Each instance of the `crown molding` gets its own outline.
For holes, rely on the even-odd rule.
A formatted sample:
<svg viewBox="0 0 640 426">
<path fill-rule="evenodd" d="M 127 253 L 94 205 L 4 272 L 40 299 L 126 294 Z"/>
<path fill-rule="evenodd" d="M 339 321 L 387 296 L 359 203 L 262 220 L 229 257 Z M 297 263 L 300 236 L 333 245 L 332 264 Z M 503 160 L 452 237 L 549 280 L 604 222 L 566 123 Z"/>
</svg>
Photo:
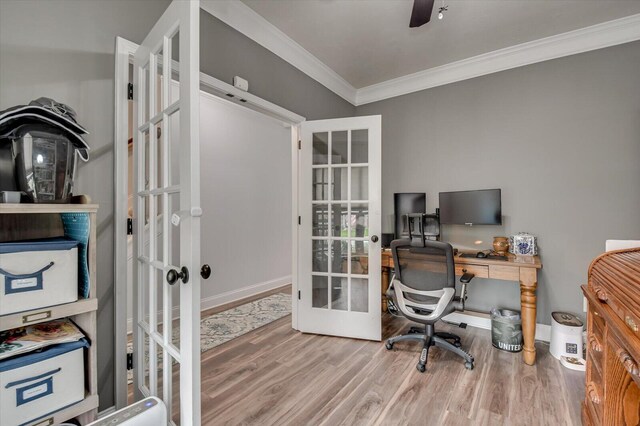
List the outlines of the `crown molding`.
<svg viewBox="0 0 640 426">
<path fill-rule="evenodd" d="M 356 101 L 357 106 L 411 93 L 455 82 L 562 57 L 630 42 L 640 39 L 640 14 L 637 14 L 599 24 L 498 50 L 466 59 L 375 84 L 357 90 Z"/>
<path fill-rule="evenodd" d="M 349 102 L 354 105 L 356 100 L 356 89 L 329 67 L 276 27 L 239 0 L 200 0 L 201 8 L 278 56 Z"/>
<path fill-rule="evenodd" d="M 640 39 L 640 14 L 633 15 L 560 34 L 494 51 L 393 79 L 358 89 L 356 89 L 329 67 L 268 21 L 239 0 L 201 0 L 201 8 L 278 56 L 354 105 L 358 106 L 468 79 L 549 60 L 635 41 Z"/>
</svg>

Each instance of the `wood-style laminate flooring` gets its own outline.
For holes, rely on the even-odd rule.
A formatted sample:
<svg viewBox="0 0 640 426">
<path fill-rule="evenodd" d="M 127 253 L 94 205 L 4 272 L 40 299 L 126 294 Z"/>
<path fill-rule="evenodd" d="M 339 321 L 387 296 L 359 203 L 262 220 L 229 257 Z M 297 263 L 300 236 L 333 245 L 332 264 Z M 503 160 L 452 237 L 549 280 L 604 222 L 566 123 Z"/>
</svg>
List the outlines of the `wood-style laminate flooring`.
<svg viewBox="0 0 640 426">
<path fill-rule="evenodd" d="M 202 425 L 253 424 L 258 425 L 580 425 L 580 402 L 584 396 L 584 374 L 564 369 L 549 353 L 548 345 L 537 342 L 537 364 L 529 367 L 522 362 L 521 355 L 503 352 L 491 347 L 490 331 L 471 328 L 464 329 L 441 323 L 436 329 L 460 334 L 463 345 L 475 358 L 475 370 L 465 370 L 462 358 L 434 347 L 430 351 L 426 372 L 422 374 L 415 369 L 421 347 L 418 343 L 405 342 L 397 343 L 392 351 L 387 351 L 383 343 L 305 334 L 292 330 L 290 317 L 286 317 L 204 353 L 202 359 Z M 384 314 L 383 338 L 405 331 L 410 325 L 409 321 Z"/>
<path fill-rule="evenodd" d="M 549 354 L 549 345 L 536 341 L 537 361 L 535 366 L 524 365 L 521 354 L 508 353 L 492 348 L 489 331 L 470 327 L 465 329 L 439 322 L 435 329 L 459 334 L 463 347 L 475 357 L 475 370 L 467 371 L 461 358 L 435 347 L 430 350 L 426 373 L 421 374 L 415 368 L 421 347 L 418 342 L 398 342 L 392 351 L 386 351 L 384 343 L 299 333 L 291 328 L 291 317 L 287 316 L 203 353 L 201 369 L 202 425 L 479 425 L 580 425 L 580 404 L 584 397 L 584 373 L 567 370 Z M 411 324 L 406 320 L 383 314 L 383 339 L 406 331 Z M 173 417 L 177 420 L 179 416 L 176 394 Z M 179 379 L 174 372 L 174 390 L 179 389 Z M 237 302 L 214 310 L 219 311 L 235 306 Z"/>
</svg>

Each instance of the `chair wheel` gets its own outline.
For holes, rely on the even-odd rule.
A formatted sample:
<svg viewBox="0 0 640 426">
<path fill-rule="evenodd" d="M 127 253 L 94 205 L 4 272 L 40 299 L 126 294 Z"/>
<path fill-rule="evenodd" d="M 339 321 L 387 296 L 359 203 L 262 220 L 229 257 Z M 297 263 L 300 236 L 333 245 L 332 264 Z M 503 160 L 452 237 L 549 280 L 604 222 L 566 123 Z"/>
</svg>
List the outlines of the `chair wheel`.
<svg viewBox="0 0 640 426">
<path fill-rule="evenodd" d="M 474 366 L 474 363 L 472 362 L 465 362 L 465 368 L 469 370 L 473 370 Z"/>
<path fill-rule="evenodd" d="M 417 364 L 417 366 L 416 367 L 419 372 L 424 373 L 426 370 L 426 366 L 421 364 Z"/>
<path fill-rule="evenodd" d="M 393 348 L 393 344 L 389 342 L 386 342 L 385 346 L 387 350 L 392 350 Z"/>
</svg>

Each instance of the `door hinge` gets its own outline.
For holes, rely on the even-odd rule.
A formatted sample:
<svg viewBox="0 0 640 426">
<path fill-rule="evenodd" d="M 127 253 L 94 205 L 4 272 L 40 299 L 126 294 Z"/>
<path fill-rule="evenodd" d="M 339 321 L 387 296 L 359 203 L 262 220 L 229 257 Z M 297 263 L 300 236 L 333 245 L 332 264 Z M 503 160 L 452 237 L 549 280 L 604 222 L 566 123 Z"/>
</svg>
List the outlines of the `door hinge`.
<svg viewBox="0 0 640 426">
<path fill-rule="evenodd" d="M 300 151 L 301 147 L 301 140 L 298 140 L 298 148 Z"/>
<path fill-rule="evenodd" d="M 298 224 L 301 225 L 301 216 L 298 216 Z"/>
<path fill-rule="evenodd" d="M 302 299 L 301 298 L 301 292 L 302 291 L 298 290 L 298 300 Z"/>
<path fill-rule="evenodd" d="M 127 353 L 126 356 L 126 369 L 129 370 L 133 370 L 133 353 Z"/>
<path fill-rule="evenodd" d="M 127 218 L 127 235 L 133 235 L 133 222 L 132 218 Z"/>
<path fill-rule="evenodd" d="M 132 83 L 128 83 L 128 90 L 127 99 L 129 100 L 133 100 L 133 85 Z"/>
</svg>

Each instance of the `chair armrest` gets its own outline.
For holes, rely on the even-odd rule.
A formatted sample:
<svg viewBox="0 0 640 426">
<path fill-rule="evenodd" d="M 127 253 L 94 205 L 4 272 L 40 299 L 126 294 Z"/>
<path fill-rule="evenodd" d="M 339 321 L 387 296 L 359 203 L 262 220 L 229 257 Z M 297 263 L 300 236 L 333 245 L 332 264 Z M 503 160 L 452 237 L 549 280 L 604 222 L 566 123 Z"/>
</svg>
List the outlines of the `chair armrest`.
<svg viewBox="0 0 640 426">
<path fill-rule="evenodd" d="M 460 281 L 462 285 L 460 297 L 460 301 L 456 307 L 456 309 L 460 311 L 464 311 L 465 307 L 465 302 L 467 298 L 466 289 L 466 285 L 473 279 L 475 275 L 467 272 L 465 272 L 460 279 Z"/>
<path fill-rule="evenodd" d="M 474 274 L 466 272 L 461 276 L 460 281 L 460 282 L 465 284 L 470 282 L 475 276 L 475 274 Z"/>
</svg>

